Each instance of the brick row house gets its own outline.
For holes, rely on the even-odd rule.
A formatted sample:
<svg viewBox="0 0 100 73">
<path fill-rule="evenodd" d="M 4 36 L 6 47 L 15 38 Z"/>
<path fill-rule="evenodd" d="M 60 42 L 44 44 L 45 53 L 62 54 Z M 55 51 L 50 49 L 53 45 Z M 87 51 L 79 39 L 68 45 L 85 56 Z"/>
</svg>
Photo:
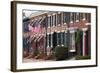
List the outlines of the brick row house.
<svg viewBox="0 0 100 73">
<path fill-rule="evenodd" d="M 55 48 L 58 47 L 62 46 L 63 47 L 67 47 L 69 52 L 68 56 L 89 56 L 90 59 L 91 53 L 91 35 L 91 14 L 89 13 L 71 12 L 64 12 L 46 11 L 39 11 L 35 13 L 33 13 L 28 17 L 24 17 L 23 15 L 23 50 L 24 48 L 23 57 L 26 58 L 33 58 L 38 59 L 43 58 L 41 59 L 46 59 L 50 54 L 55 53 Z"/>
</svg>

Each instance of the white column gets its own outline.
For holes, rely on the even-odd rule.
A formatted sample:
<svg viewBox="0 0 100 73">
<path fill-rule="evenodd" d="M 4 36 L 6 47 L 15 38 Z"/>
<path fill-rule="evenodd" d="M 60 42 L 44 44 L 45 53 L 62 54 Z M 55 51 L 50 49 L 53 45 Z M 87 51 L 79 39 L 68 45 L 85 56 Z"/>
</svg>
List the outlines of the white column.
<svg viewBox="0 0 100 73">
<path fill-rule="evenodd" d="M 48 15 L 48 28 L 50 28 L 50 15 Z"/>
<path fill-rule="evenodd" d="M 62 25 L 61 24 L 61 12 L 58 12 L 58 23 L 59 21 L 58 26 Z"/>
<path fill-rule="evenodd" d="M 53 46 L 53 32 L 51 32 L 51 49 Z"/>
<path fill-rule="evenodd" d="M 58 24 L 57 20 L 58 16 L 57 18 L 58 15 L 56 13 L 56 27 Z"/>
<path fill-rule="evenodd" d="M 50 42 L 49 37 L 49 33 L 47 33 L 47 54 L 48 56 L 50 52 L 49 49 L 50 51 L 49 40 Z"/>
<path fill-rule="evenodd" d="M 61 14 L 61 25 L 63 25 L 63 11 Z"/>
<path fill-rule="evenodd" d="M 50 27 L 52 27 L 52 15 L 50 16 L 51 18 L 51 22 Z"/>
<path fill-rule="evenodd" d="M 50 42 L 49 37 L 49 33 L 47 33 L 47 48 L 49 48 L 49 40 Z"/>
<path fill-rule="evenodd" d="M 71 41 L 70 45 L 71 47 L 69 48 L 71 48 L 70 52 L 75 52 L 76 51 L 75 48 L 75 30 L 70 30 L 71 38 L 70 36 L 71 40 L 69 41 Z"/>
<path fill-rule="evenodd" d="M 76 16 L 76 22 L 79 22 L 79 13 L 77 11 Z"/>
<path fill-rule="evenodd" d="M 82 49 L 83 53 L 83 56 L 85 56 L 85 43 L 84 45 L 85 39 L 84 41 L 85 32 L 83 30 L 83 51 Z"/>
<path fill-rule="evenodd" d="M 55 12 L 53 15 L 53 28 L 55 25 Z"/>
<path fill-rule="evenodd" d="M 70 23 L 73 23 L 72 17 L 73 15 L 72 11 L 70 14 Z"/>
<path fill-rule="evenodd" d="M 44 45 L 43 47 L 45 48 L 43 48 L 44 52 L 45 55 L 46 53 L 46 42 L 45 44 L 46 40 L 45 34 L 43 34 L 43 38 L 44 42 L 43 41 Z"/>
<path fill-rule="evenodd" d="M 86 36 L 85 38 L 86 34 L 87 28 L 84 28 L 82 29 L 83 33 L 83 44 L 82 42 L 83 46 L 82 48 L 83 54 L 84 57 L 85 55 L 85 51 L 86 47 L 85 49 L 86 45 L 86 38 L 85 40 Z"/>
</svg>

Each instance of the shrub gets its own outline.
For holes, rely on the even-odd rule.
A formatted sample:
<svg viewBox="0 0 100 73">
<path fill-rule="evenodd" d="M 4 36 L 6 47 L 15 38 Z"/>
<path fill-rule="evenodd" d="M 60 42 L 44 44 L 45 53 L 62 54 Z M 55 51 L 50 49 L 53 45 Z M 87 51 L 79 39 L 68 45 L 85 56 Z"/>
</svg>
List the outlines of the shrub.
<svg viewBox="0 0 100 73">
<path fill-rule="evenodd" d="M 66 47 L 59 46 L 55 47 L 55 56 L 56 60 L 64 60 L 68 58 L 68 48 Z"/>
<path fill-rule="evenodd" d="M 76 60 L 84 60 L 92 58 L 89 56 L 76 56 Z"/>
</svg>

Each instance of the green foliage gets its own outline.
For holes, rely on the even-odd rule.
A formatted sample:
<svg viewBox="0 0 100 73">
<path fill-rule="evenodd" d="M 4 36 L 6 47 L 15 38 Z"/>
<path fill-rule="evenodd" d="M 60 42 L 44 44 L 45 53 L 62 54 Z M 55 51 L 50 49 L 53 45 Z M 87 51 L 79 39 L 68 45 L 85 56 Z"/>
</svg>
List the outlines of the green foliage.
<svg viewBox="0 0 100 73">
<path fill-rule="evenodd" d="M 55 47 L 55 54 L 56 60 L 63 60 L 67 59 L 68 55 L 68 48 L 67 47 L 57 46 L 59 47 Z"/>
<path fill-rule="evenodd" d="M 76 56 L 76 60 L 81 60 L 90 59 L 92 57 L 88 56 Z"/>
</svg>

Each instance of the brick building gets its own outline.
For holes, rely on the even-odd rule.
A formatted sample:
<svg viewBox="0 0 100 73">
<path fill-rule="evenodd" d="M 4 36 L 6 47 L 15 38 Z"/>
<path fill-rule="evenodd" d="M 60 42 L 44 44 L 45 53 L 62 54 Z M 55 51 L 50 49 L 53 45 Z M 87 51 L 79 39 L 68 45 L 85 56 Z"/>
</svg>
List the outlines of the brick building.
<svg viewBox="0 0 100 73">
<path fill-rule="evenodd" d="M 68 48 L 68 52 L 70 53 L 69 57 L 71 55 L 86 56 L 90 56 L 91 44 L 90 45 L 91 41 L 91 14 L 89 13 L 72 12 L 62 12 L 46 11 L 40 11 L 33 13 L 28 17 L 23 19 L 23 38 L 24 38 L 23 42 L 23 46 L 25 53 L 29 53 L 27 54 L 29 58 L 34 54 L 35 54 L 35 59 L 36 57 L 37 59 L 39 55 L 36 53 L 35 52 L 37 51 L 41 56 L 42 54 L 42 58 L 46 56 L 49 56 L 51 52 L 52 49 L 54 53 L 55 47 L 60 46 L 64 47 L 63 46 Z M 29 56 L 30 54 L 31 52 L 31 56 Z"/>
</svg>

